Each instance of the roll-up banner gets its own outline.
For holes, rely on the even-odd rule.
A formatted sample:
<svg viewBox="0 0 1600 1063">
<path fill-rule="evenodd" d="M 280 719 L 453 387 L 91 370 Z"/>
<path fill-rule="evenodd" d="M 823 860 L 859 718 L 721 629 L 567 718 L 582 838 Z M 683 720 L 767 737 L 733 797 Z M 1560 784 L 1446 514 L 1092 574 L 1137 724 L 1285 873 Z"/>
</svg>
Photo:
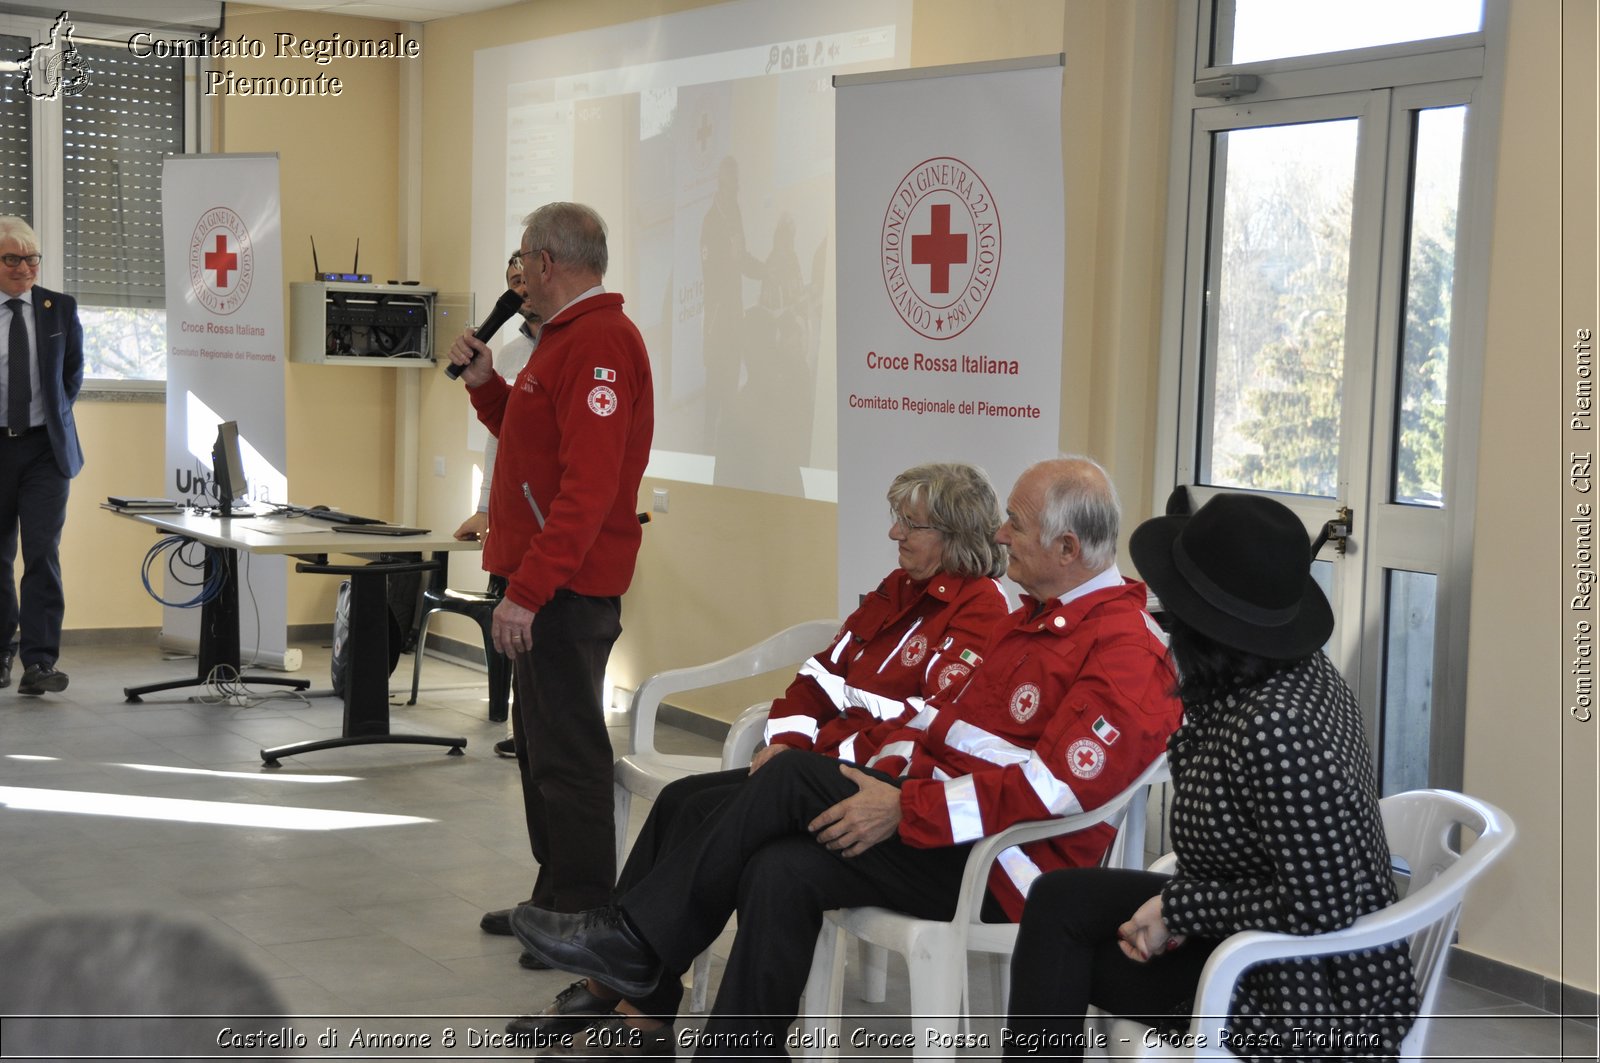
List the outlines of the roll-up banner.
<svg viewBox="0 0 1600 1063">
<path fill-rule="evenodd" d="M 249 499 L 259 512 L 264 501 L 286 501 L 285 354 L 278 159 L 275 154 L 178 155 L 165 159 L 162 193 L 168 336 L 166 460 L 172 496 L 211 505 L 215 503 L 212 451 L 220 422 L 237 421 Z M 238 573 L 241 663 L 298 669 L 301 653 L 287 648 L 286 560 L 240 554 Z M 198 645 L 199 609 L 165 608 L 161 642 L 164 647 L 192 653 Z M 164 595 L 169 601 L 190 601 L 199 587 L 200 569 L 184 565 L 167 577 Z M 183 551 L 184 560 L 201 561 L 198 546 Z"/>
<path fill-rule="evenodd" d="M 912 464 L 961 460 L 986 469 L 1002 502 L 1024 467 L 1058 453 L 1065 239 L 1061 123 L 1062 55 L 1048 57 L 835 78 L 838 265 L 839 609 L 846 616 L 893 565 L 885 493 L 894 476 Z"/>
</svg>

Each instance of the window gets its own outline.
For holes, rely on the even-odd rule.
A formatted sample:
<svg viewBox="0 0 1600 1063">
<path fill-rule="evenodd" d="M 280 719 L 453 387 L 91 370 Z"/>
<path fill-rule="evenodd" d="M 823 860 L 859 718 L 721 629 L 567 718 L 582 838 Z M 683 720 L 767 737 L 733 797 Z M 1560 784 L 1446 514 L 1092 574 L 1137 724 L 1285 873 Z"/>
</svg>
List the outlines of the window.
<svg viewBox="0 0 1600 1063">
<path fill-rule="evenodd" d="M 165 374 L 165 296 L 161 199 L 162 156 L 184 151 L 184 73 L 182 60 L 132 56 L 126 48 L 86 45 L 81 49 L 95 79 L 92 94 L 65 97 L 62 102 L 63 142 L 63 251 L 66 291 L 78 298 L 85 333 L 86 375 L 108 379 L 160 380 Z"/>
<path fill-rule="evenodd" d="M 0 79 L 0 210 L 27 218 L 38 233 L 45 258 L 39 281 L 76 297 L 85 334 L 86 385 L 136 390 L 161 387 L 166 365 L 164 260 L 160 194 L 163 159 L 167 154 L 198 150 L 198 111 L 192 89 L 194 60 L 134 55 L 125 42 L 132 31 L 101 29 L 80 21 L 73 23 L 71 40 L 88 78 L 84 90 L 34 102 L 23 88 L 23 74 L 7 71 Z M 26 60 L 35 45 L 51 42 L 51 20 L 11 17 L 0 28 L 0 50 L 7 59 Z"/>
<path fill-rule="evenodd" d="M 1214 26 L 1211 51 L 1215 65 L 1233 65 L 1402 44 L 1472 33 L 1481 30 L 1483 0 L 1341 0 L 1335 5 L 1324 0 L 1220 0 L 1214 6 Z"/>
<path fill-rule="evenodd" d="M 1182 65 L 1174 144 L 1175 190 L 1163 347 L 1174 406 L 1164 414 L 1162 441 L 1173 484 L 1187 484 L 1197 502 L 1222 489 L 1267 493 L 1297 511 L 1312 536 L 1337 517 L 1349 523 L 1349 539 L 1323 548 L 1313 572 L 1334 606 L 1336 628 L 1326 650 L 1359 696 L 1384 790 L 1460 785 L 1467 585 L 1470 568 L 1470 495 L 1482 345 L 1483 258 L 1462 251 L 1489 231 L 1481 196 L 1492 157 L 1494 101 L 1486 98 L 1483 75 L 1505 13 L 1493 0 L 1419 0 L 1396 19 L 1371 15 L 1372 0 L 1335 5 L 1284 0 L 1191 0 L 1193 37 Z M 1244 95 L 1221 100 L 1181 89 L 1223 73 L 1255 75 Z"/>
</svg>

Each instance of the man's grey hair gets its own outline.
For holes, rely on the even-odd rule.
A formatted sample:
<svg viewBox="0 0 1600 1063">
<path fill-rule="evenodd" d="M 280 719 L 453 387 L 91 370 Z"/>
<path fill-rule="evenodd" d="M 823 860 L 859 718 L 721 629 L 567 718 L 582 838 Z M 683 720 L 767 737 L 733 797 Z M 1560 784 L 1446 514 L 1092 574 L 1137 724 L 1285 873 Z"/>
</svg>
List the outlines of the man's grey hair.
<svg viewBox="0 0 1600 1063">
<path fill-rule="evenodd" d="M 40 250 L 36 233 L 26 220 L 17 216 L 0 216 L 0 242 L 13 240 L 22 245 L 27 253 L 36 253 Z"/>
<path fill-rule="evenodd" d="M 910 468 L 896 477 L 888 491 L 889 508 L 898 517 L 905 516 L 909 508 L 921 504 L 926 508 L 927 520 L 944 538 L 941 570 L 966 577 L 998 577 L 1006 570 L 1006 550 L 995 542 L 995 535 L 1002 520 L 998 498 L 985 472 L 975 466 L 959 463 L 931 463 Z"/>
<path fill-rule="evenodd" d="M 0 931 L 0 1013 L 18 1017 L 6 1019 L 5 1048 L 18 1056 L 155 1058 L 169 1059 L 215 1054 L 219 1029 L 230 1024 L 251 1031 L 264 1024 L 248 1017 L 285 1015 L 281 999 L 266 974 L 208 925 L 161 914 L 120 911 L 116 912 L 66 912 L 36 917 Z M 84 1019 L 91 1014 L 124 1018 Z"/>
<path fill-rule="evenodd" d="M 582 204 L 569 202 L 552 202 L 540 207 L 523 219 L 525 241 L 534 249 L 548 251 L 552 260 L 577 267 L 603 277 L 608 267 L 607 226 L 595 209 Z"/>
<path fill-rule="evenodd" d="M 1047 546 L 1069 532 L 1078 537 L 1084 565 L 1099 574 L 1115 561 L 1120 525 L 1120 502 L 1114 485 L 1103 467 L 1091 458 L 1081 455 L 1069 455 L 1039 463 L 1033 468 L 1052 467 L 1039 516 L 1040 543 Z"/>
</svg>

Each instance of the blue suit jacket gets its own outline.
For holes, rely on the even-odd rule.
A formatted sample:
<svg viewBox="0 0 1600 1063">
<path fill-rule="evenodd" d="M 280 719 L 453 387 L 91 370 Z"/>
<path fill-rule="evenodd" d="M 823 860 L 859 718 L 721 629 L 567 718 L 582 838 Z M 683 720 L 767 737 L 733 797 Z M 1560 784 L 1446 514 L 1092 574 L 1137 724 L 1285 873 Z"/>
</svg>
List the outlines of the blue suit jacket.
<svg viewBox="0 0 1600 1063">
<path fill-rule="evenodd" d="M 66 477 L 74 477 L 82 467 L 83 459 L 72 406 L 81 388 L 83 373 L 83 334 L 74 298 L 35 285 L 32 290 L 40 382 L 46 425 L 57 464 Z"/>
</svg>

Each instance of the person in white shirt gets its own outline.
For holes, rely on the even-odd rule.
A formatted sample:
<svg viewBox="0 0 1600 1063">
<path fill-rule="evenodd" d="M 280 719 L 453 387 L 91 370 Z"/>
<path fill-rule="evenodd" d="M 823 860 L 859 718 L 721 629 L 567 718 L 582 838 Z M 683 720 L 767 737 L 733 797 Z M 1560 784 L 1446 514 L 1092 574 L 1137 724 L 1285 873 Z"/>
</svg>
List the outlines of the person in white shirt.
<svg viewBox="0 0 1600 1063">
<path fill-rule="evenodd" d="M 516 335 L 495 354 L 495 366 L 508 380 L 514 379 L 530 358 L 537 342 L 540 319 L 528 303 L 520 250 L 516 250 L 509 256 L 506 272 L 507 288 L 523 296 L 524 302 L 520 311 L 524 320 Z M 485 445 L 482 485 L 476 510 L 453 534 L 457 540 L 480 540 L 489 530 L 488 514 L 490 493 L 498 441 L 491 434 Z M 507 758 L 515 758 L 514 740 L 509 728 L 506 737 L 495 744 L 496 753 Z M 490 573 L 488 587 L 490 593 L 504 593 L 504 580 Z"/>
</svg>

